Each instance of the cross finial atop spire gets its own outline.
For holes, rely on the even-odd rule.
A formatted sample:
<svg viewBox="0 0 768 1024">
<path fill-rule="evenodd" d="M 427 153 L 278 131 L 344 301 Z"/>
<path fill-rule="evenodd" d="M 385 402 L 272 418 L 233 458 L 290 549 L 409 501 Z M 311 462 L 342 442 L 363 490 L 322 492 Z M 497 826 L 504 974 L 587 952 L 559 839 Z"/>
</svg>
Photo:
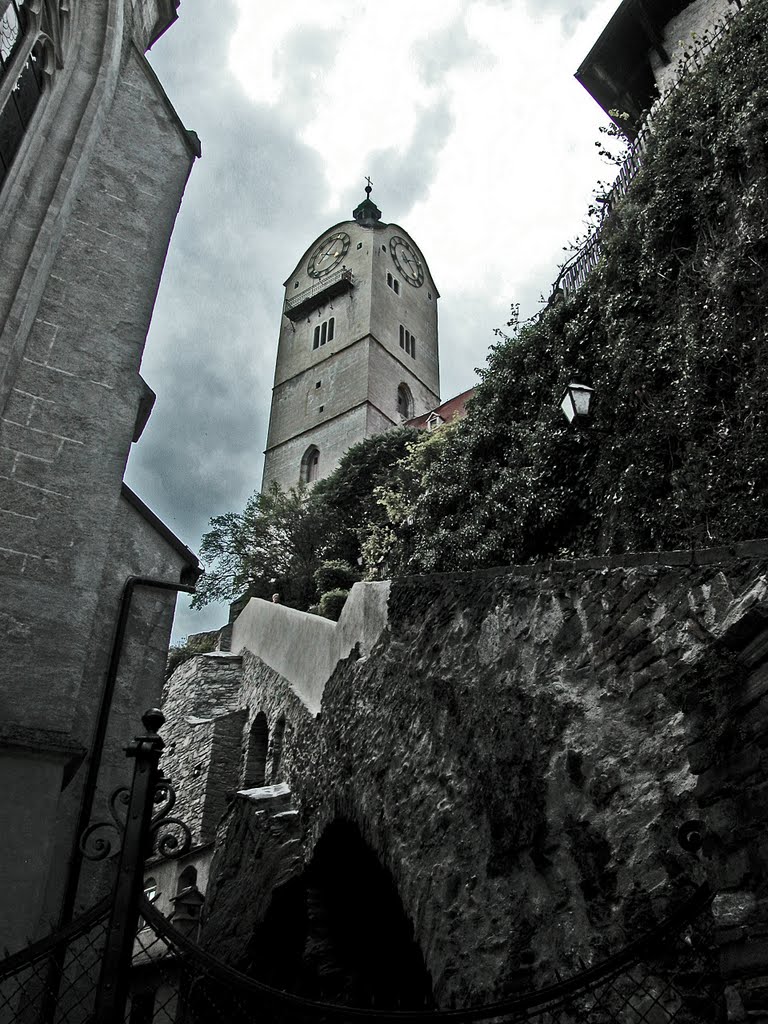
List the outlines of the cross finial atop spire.
<svg viewBox="0 0 768 1024">
<path fill-rule="evenodd" d="M 372 190 L 372 182 L 370 177 L 366 175 L 365 179 L 367 183 L 365 189 L 366 197 L 356 208 L 353 212 L 353 217 L 361 226 L 370 228 L 376 225 L 381 217 L 381 212 L 376 205 L 371 199 L 370 194 Z"/>
</svg>

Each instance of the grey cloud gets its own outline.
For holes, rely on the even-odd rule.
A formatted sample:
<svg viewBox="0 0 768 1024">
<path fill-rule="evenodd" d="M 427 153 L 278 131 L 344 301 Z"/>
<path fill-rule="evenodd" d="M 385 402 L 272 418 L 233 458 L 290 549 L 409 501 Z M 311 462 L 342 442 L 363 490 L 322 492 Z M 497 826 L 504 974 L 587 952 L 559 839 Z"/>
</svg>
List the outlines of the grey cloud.
<svg viewBox="0 0 768 1024">
<path fill-rule="evenodd" d="M 437 85 L 451 69 L 468 65 L 482 63 L 486 66 L 495 61 L 491 52 L 469 37 L 462 19 L 458 17 L 452 24 L 422 40 L 418 41 L 414 46 L 412 52 L 419 69 L 420 76 L 427 86 Z"/>
<path fill-rule="evenodd" d="M 579 23 L 584 20 L 589 12 L 590 6 L 594 6 L 594 0 L 540 0 L 523 0 L 530 13 L 535 17 L 547 16 L 553 13 L 559 15 L 564 33 L 569 36 L 575 31 Z M 520 0 L 489 0 L 489 2 L 506 7 L 519 6 Z"/>
<path fill-rule="evenodd" d="M 282 297 L 282 282 L 299 256 L 296 235 L 307 241 L 324 229 L 326 219 L 318 215 L 327 202 L 323 170 L 316 155 L 299 141 L 282 113 L 251 103 L 226 67 L 235 9 L 231 3 L 184 0 L 180 19 L 156 45 L 151 55 L 152 64 L 183 121 L 200 135 L 204 156 L 194 165 L 171 243 L 141 372 L 159 396 L 143 437 L 132 453 L 126 480 L 189 546 L 195 549 L 212 516 L 240 508 L 260 483 Z M 223 608 L 199 616 L 180 607 L 176 635 L 186 635 L 227 619 Z"/>
<path fill-rule="evenodd" d="M 331 28 L 313 26 L 297 29 L 288 35 L 274 57 L 273 67 L 281 87 L 280 103 L 283 115 L 296 123 L 304 124 L 313 116 L 319 106 L 322 80 L 327 70 L 332 67 L 341 39 L 340 33 Z"/>
<path fill-rule="evenodd" d="M 436 174 L 440 154 L 451 133 L 454 122 L 446 99 L 423 111 L 417 122 L 410 145 L 404 151 L 394 147 L 374 151 L 369 158 L 369 174 L 379 187 L 374 197 L 381 207 L 384 221 L 402 222 L 417 201 L 425 196 Z M 351 193 L 348 201 L 360 202 Z"/>
</svg>

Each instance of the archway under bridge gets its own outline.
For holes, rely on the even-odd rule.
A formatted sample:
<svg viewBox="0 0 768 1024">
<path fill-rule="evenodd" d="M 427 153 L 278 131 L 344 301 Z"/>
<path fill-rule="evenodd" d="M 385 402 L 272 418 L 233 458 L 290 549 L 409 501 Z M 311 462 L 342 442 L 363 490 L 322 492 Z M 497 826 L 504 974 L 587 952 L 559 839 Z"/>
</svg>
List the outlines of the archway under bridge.
<svg viewBox="0 0 768 1024">
<path fill-rule="evenodd" d="M 432 1008 L 432 983 L 392 877 L 351 821 L 340 819 L 328 826 L 318 842 L 312 858 L 302 875 L 277 888 L 263 922 L 254 930 L 243 967 L 252 977 L 308 998 L 352 1006 L 373 1007 L 383 1010 Z"/>
</svg>

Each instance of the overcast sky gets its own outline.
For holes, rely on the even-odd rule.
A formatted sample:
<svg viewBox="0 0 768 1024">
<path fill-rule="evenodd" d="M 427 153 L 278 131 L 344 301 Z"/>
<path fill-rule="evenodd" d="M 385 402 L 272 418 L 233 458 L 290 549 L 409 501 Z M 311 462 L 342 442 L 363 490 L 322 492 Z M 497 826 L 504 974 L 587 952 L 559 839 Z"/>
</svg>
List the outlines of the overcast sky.
<svg viewBox="0 0 768 1024">
<path fill-rule="evenodd" d="M 149 58 L 184 123 L 199 133 L 204 154 L 194 167 L 176 224 L 141 370 L 158 397 L 151 419 L 129 462 L 126 481 L 194 551 L 212 516 L 241 510 L 250 493 L 259 488 L 285 279 L 307 246 L 329 226 L 350 217 L 369 174 L 383 221 L 400 223 L 417 239 L 440 290 L 439 327 L 443 400 L 469 387 L 513 301 L 529 316 L 549 291 L 568 243 L 581 232 L 595 181 L 611 175 L 594 146 L 606 117 L 572 76 L 618 5 L 618 0 L 398 0 L 353 3 L 340 0 L 183 0 L 179 19 L 156 44 Z M 194 614 L 180 599 L 174 632 L 176 638 L 225 623 L 227 609 L 213 608 Z"/>
</svg>

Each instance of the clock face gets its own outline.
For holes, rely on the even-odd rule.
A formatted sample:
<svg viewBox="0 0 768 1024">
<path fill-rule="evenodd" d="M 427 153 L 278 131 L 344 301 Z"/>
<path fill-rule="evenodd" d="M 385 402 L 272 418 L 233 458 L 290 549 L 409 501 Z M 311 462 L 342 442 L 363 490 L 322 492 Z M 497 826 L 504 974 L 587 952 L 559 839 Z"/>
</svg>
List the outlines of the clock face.
<svg viewBox="0 0 768 1024">
<path fill-rule="evenodd" d="M 308 270 L 309 277 L 322 278 L 335 268 L 342 261 L 349 249 L 350 243 L 350 237 L 344 232 L 337 232 L 323 240 L 309 259 Z"/>
<path fill-rule="evenodd" d="M 401 236 L 395 235 L 390 241 L 390 250 L 392 258 L 399 272 L 409 284 L 415 287 L 419 287 L 423 284 L 424 278 L 423 266 L 419 257 L 408 241 Z"/>
</svg>

